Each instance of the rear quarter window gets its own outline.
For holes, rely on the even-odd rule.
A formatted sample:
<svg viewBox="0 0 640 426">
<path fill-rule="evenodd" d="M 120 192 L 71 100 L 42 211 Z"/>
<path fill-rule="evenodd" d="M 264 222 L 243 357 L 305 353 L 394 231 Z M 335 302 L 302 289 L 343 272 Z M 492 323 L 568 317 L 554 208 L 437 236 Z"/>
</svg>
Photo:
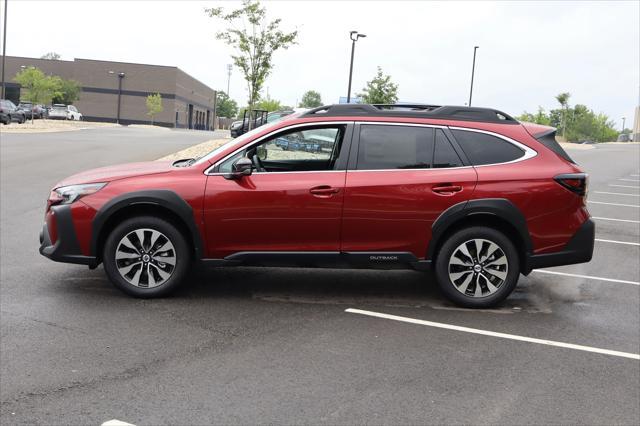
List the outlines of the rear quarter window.
<svg viewBox="0 0 640 426">
<path fill-rule="evenodd" d="M 484 133 L 462 130 L 457 130 L 451 129 L 456 140 L 473 165 L 481 165 L 505 163 L 519 159 L 525 155 L 524 150 L 503 139 Z"/>
</svg>

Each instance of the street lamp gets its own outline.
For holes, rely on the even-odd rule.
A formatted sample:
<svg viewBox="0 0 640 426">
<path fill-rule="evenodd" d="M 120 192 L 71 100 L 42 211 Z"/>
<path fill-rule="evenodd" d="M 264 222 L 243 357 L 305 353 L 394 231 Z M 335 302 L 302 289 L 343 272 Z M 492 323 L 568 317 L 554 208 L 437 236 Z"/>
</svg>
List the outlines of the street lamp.
<svg viewBox="0 0 640 426">
<path fill-rule="evenodd" d="M 229 96 L 230 84 L 230 80 L 232 68 L 232 64 L 227 64 L 228 79 L 227 90 L 227 96 Z"/>
<path fill-rule="evenodd" d="M 474 77 L 475 68 L 476 56 L 476 52 L 479 47 L 480 46 L 474 46 L 473 60 L 472 69 L 470 92 L 468 106 L 471 107 L 473 89 Z"/>
<path fill-rule="evenodd" d="M 365 34 L 358 33 L 358 31 L 350 31 L 350 39 L 352 40 L 351 59 L 350 64 L 349 79 L 348 88 L 347 103 L 350 103 L 350 101 L 352 78 L 353 64 L 354 56 L 355 42 L 360 38 L 366 37 Z"/>
<path fill-rule="evenodd" d="M 625 125 L 626 117 L 622 117 L 622 131 L 623 133 L 625 129 Z"/>
<path fill-rule="evenodd" d="M 6 48 L 6 44 L 7 22 L 7 8 L 8 0 L 5 0 L 4 5 L 4 15 L 3 38 L 3 45 L 2 60 L 1 71 L 2 77 L 2 82 L 0 98 L 3 99 L 5 98 L 5 88 L 6 84 L 5 79 L 5 68 Z"/>
<path fill-rule="evenodd" d="M 121 98 L 122 88 L 122 83 L 124 76 L 125 78 L 125 73 L 123 72 L 119 72 L 117 73 L 118 79 L 118 91 L 117 110 L 117 114 L 116 123 L 120 125 Z M 107 72 L 112 75 L 115 74 L 115 73 L 116 72 L 112 71 Z"/>
</svg>

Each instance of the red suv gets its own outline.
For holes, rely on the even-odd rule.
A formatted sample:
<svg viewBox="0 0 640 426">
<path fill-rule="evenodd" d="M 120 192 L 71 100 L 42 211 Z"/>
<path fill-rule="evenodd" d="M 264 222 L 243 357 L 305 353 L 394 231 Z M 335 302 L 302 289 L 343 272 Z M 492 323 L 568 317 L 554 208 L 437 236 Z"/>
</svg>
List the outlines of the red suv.
<svg viewBox="0 0 640 426">
<path fill-rule="evenodd" d="M 138 163 L 97 169 L 72 176 L 55 185 L 47 203 L 40 253 L 56 261 L 84 264 L 94 269 L 101 261 L 110 280 L 123 291 L 139 298 L 165 295 L 183 282 L 195 260 L 216 266 L 249 265 L 341 267 L 432 270 L 443 293 L 454 302 L 467 307 L 486 307 L 500 302 L 514 290 L 520 274 L 526 275 L 534 268 L 588 262 L 592 256 L 595 228 L 586 207 L 587 178 L 555 140 L 555 129 L 517 121 L 505 113 L 487 108 L 417 105 L 329 105 L 294 115 L 248 132 L 199 159 Z"/>
</svg>

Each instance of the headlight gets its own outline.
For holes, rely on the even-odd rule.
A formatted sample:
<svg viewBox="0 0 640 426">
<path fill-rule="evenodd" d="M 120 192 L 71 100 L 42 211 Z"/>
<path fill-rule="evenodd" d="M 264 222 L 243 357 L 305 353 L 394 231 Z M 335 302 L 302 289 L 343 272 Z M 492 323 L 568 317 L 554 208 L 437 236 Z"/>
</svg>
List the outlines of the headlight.
<svg viewBox="0 0 640 426">
<path fill-rule="evenodd" d="M 235 129 L 241 127 L 242 123 L 243 122 L 240 121 L 232 123 L 231 128 Z"/>
<path fill-rule="evenodd" d="M 92 184 L 85 184 L 65 186 L 54 189 L 49 200 L 54 201 L 50 204 L 70 204 L 79 199 L 87 195 L 93 194 L 103 188 L 107 183 L 94 183 Z"/>
</svg>

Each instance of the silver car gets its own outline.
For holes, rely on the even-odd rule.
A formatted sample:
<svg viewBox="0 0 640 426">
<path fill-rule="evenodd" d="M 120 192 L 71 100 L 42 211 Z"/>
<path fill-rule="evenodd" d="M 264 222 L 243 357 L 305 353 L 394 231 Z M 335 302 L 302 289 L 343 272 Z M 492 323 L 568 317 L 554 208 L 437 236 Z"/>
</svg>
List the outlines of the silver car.
<svg viewBox="0 0 640 426">
<path fill-rule="evenodd" d="M 76 107 L 72 105 L 54 104 L 49 112 L 49 118 L 52 119 L 77 120 L 82 120 L 82 114 L 78 111 Z"/>
</svg>

